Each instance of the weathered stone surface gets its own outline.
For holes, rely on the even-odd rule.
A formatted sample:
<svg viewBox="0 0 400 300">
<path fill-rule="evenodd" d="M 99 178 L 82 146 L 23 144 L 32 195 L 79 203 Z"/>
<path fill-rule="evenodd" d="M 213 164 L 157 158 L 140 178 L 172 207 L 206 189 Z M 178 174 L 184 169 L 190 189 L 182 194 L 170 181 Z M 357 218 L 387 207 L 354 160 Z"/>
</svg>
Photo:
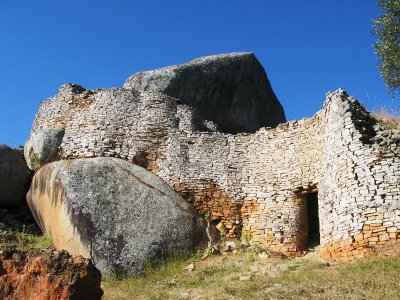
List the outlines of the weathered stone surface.
<svg viewBox="0 0 400 300">
<path fill-rule="evenodd" d="M 58 151 L 61 144 L 64 133 L 64 129 L 52 128 L 43 128 L 37 132 L 29 138 L 25 145 L 24 150 L 24 155 L 29 168 L 35 171 L 47 163 L 54 161 L 58 158 Z"/>
<path fill-rule="evenodd" d="M 139 91 L 160 92 L 180 100 L 184 103 L 198 110 L 205 119 L 214 122 L 222 132 L 230 133 L 247 132 L 254 132 L 264 126 L 274 127 L 286 121 L 283 109 L 271 87 L 265 71 L 253 53 L 230 53 L 199 58 L 187 63 L 135 74 L 126 81 L 124 87 L 128 89 L 134 89 Z"/>
<path fill-rule="evenodd" d="M 143 270 L 147 261 L 154 262 L 175 251 L 192 250 L 206 242 L 206 222 L 192 206 L 174 192 L 167 184 L 147 170 L 122 160 L 113 158 L 89 158 L 50 163 L 40 169 L 35 175 L 27 199 L 32 211 L 41 228 L 50 235 L 56 248 L 68 250 L 72 254 L 92 258 L 97 268 L 106 274 L 115 273 L 123 275 L 135 274 Z"/>
<path fill-rule="evenodd" d="M 101 274 L 93 265 L 90 260 L 80 257 L 72 257 L 65 251 L 59 252 L 55 251 L 43 252 L 30 257 L 23 251 L 8 249 L 0 252 L 0 298 L 5 300 L 18 299 L 47 299 L 51 300 L 84 299 L 101 299 L 103 292 L 101 288 Z"/>
<path fill-rule="evenodd" d="M 27 190 L 29 189 L 30 177 L 29 171 L 23 158 L 19 155 L 17 151 L 3 144 L 0 144 L 0 207 L 4 208 L 7 207 L 14 207 L 20 205 L 24 201 Z"/>
</svg>

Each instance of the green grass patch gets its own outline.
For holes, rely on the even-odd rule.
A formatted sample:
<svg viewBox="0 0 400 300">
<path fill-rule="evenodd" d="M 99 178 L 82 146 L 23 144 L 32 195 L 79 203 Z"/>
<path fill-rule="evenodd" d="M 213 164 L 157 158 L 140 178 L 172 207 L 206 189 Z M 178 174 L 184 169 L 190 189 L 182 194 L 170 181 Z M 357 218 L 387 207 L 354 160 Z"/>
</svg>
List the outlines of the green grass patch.
<svg viewBox="0 0 400 300">
<path fill-rule="evenodd" d="M 52 247 L 52 240 L 48 235 L 44 235 L 36 233 L 31 233 L 28 231 L 22 231 L 7 229 L 6 233 L 0 234 L 0 248 L 9 247 L 15 247 L 22 250 L 27 251 L 32 251 L 39 250 Z"/>
<path fill-rule="evenodd" d="M 225 256 L 211 256 L 204 260 L 195 261 L 196 267 L 193 272 L 189 272 L 183 268 L 193 262 L 192 257 L 181 257 L 168 260 L 158 269 L 137 277 L 120 279 L 112 278 L 106 278 L 102 284 L 105 292 L 104 299 L 400 299 L 400 255 L 392 257 L 375 257 L 355 262 L 341 262 L 329 266 L 321 262 L 309 259 L 293 259 L 289 260 L 269 259 L 261 259 L 254 253 L 248 252 Z"/>
</svg>

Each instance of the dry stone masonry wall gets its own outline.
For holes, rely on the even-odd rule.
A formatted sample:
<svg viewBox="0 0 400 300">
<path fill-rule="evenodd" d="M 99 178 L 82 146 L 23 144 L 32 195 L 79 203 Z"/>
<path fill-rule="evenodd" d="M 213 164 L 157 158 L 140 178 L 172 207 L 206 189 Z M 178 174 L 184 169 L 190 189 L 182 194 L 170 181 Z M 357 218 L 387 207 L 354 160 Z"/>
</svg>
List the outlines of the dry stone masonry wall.
<svg viewBox="0 0 400 300">
<path fill-rule="evenodd" d="M 374 248 L 390 243 L 395 243 L 399 240 L 400 218 L 400 200 L 399 185 L 400 181 L 399 138 L 399 130 L 391 129 L 373 119 L 355 99 L 342 92 L 338 100 L 331 95 L 330 112 L 326 119 L 326 142 L 325 159 L 323 163 L 323 169 L 325 173 L 319 184 L 321 203 L 321 233 L 324 252 L 327 256 L 363 256 L 370 247 Z"/>
<path fill-rule="evenodd" d="M 276 128 L 262 128 L 255 133 L 238 134 L 234 135 L 210 131 L 201 132 L 191 130 L 198 127 L 198 122 L 189 107 L 180 108 L 175 99 L 162 94 L 119 89 L 88 91 L 73 85 L 64 85 L 57 96 L 42 103 L 33 125 L 32 135 L 46 127 L 63 128 L 65 133 L 60 149 L 60 156 L 65 159 L 100 156 L 119 157 L 146 167 L 164 180 L 203 213 L 210 212 L 214 221 L 221 220 L 229 236 L 234 236 L 244 232 L 252 236 L 252 242 L 271 250 L 296 255 L 307 248 L 308 230 L 306 207 L 306 195 L 318 190 L 318 206 L 321 252 L 328 257 L 340 257 L 363 256 L 372 246 L 398 242 L 400 229 L 399 184 L 400 165 L 399 156 L 399 132 L 375 121 L 356 100 L 341 90 L 329 94 L 322 110 L 311 118 L 282 124 Z"/>
<path fill-rule="evenodd" d="M 61 87 L 57 95 L 42 103 L 33 123 L 31 137 L 45 128 L 59 128 L 65 131 L 59 150 L 59 159 L 72 159 L 90 157 L 115 157 L 124 159 L 144 167 L 160 177 L 202 213 L 210 212 L 214 223 L 222 223 L 227 236 L 247 236 L 253 244 L 289 255 L 298 255 L 316 245 L 321 254 L 328 258 L 347 258 L 362 257 L 372 249 L 380 246 L 400 243 L 400 166 L 399 151 L 400 131 L 375 120 L 359 102 L 342 90 L 328 94 L 322 109 L 311 118 L 281 124 L 275 128 L 263 127 L 253 133 L 228 134 L 219 132 L 216 124 L 203 118 L 197 110 L 179 100 L 161 93 L 122 88 L 89 91 L 77 85 L 68 84 Z"/>
</svg>

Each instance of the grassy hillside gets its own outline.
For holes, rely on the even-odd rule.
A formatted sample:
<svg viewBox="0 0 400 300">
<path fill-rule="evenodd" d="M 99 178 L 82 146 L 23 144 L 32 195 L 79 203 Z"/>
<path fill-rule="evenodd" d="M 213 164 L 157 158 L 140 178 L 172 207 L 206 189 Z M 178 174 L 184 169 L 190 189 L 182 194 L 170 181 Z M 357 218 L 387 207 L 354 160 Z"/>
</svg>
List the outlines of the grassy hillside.
<svg viewBox="0 0 400 300">
<path fill-rule="evenodd" d="M 361 261 L 327 264 L 312 257 L 287 260 L 267 258 L 262 255 L 257 255 L 252 249 L 245 252 L 227 255 L 209 256 L 205 260 L 177 259 L 167 262 L 158 271 L 150 271 L 145 275 L 135 278 L 120 279 L 114 278 L 108 278 L 104 280 L 103 286 L 105 293 L 104 299 L 400 299 L 400 254 L 389 257 L 372 257 Z M 193 263 L 195 267 L 191 273 L 183 268 Z"/>
</svg>

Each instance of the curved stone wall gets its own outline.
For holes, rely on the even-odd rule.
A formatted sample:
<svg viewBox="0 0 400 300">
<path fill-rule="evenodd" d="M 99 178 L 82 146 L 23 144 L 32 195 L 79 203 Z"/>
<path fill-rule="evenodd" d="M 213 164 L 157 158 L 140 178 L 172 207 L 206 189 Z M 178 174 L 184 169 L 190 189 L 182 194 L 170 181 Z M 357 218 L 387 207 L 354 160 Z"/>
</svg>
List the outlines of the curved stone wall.
<svg viewBox="0 0 400 300">
<path fill-rule="evenodd" d="M 262 128 L 251 134 L 222 134 L 201 121 L 196 112 L 187 107 L 180 106 L 175 99 L 162 94 L 118 89 L 87 91 L 80 87 L 66 84 L 60 90 L 58 95 L 42 103 L 33 125 L 31 135 L 45 127 L 65 128 L 65 133 L 60 149 L 60 156 L 64 159 L 100 156 L 114 156 L 142 165 L 163 179 L 202 213 L 211 212 L 214 222 L 222 221 L 226 228 L 228 236 L 237 236 L 243 232 L 256 244 L 273 251 L 278 251 L 290 255 L 296 255 L 307 249 L 307 226 L 305 218 L 306 195 L 318 191 L 318 205 L 320 244 L 319 251 L 328 258 L 362 256 L 373 247 L 399 241 L 400 227 L 400 191 L 399 132 L 376 122 L 355 99 L 349 96 L 342 90 L 329 94 L 322 109 L 313 118 L 289 122 L 274 128 Z"/>
</svg>

